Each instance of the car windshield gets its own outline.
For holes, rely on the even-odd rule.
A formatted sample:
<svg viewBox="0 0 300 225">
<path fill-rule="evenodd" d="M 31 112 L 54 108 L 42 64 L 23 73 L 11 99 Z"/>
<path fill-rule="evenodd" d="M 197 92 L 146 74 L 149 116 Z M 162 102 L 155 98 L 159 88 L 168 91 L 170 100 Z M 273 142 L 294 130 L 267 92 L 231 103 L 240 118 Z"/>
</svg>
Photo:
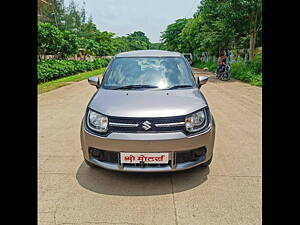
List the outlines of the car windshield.
<svg viewBox="0 0 300 225">
<path fill-rule="evenodd" d="M 139 89 L 150 88 L 161 89 L 194 88 L 195 84 L 192 75 L 182 57 L 178 57 L 130 57 L 126 58 L 115 58 L 105 75 L 102 83 L 102 87 L 106 89 Z"/>
</svg>

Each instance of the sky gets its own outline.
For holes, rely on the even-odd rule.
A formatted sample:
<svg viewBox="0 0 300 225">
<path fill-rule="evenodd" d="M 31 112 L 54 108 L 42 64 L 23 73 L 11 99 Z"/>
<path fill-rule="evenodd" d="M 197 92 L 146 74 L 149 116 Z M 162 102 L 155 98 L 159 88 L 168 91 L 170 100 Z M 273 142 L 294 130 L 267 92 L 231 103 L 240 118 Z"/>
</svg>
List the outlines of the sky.
<svg viewBox="0 0 300 225">
<path fill-rule="evenodd" d="M 116 33 L 116 36 L 124 36 L 135 31 L 140 31 L 144 32 L 151 42 L 155 43 L 160 41 L 161 32 L 165 30 L 168 25 L 175 22 L 176 19 L 183 18 L 191 18 L 196 11 L 201 0 L 75 0 L 80 9 L 85 1 L 86 5 L 87 17 L 92 15 L 93 21 L 97 26 L 100 31 L 107 31 Z M 68 6 L 71 0 L 65 0 L 65 5 Z"/>
</svg>

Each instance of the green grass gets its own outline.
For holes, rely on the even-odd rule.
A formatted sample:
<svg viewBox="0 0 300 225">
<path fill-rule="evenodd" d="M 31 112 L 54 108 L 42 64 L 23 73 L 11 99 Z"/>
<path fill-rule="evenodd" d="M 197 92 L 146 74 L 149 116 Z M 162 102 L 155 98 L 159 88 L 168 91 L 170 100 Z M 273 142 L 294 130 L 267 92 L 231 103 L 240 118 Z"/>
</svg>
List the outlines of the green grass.
<svg viewBox="0 0 300 225">
<path fill-rule="evenodd" d="M 261 87 L 262 85 L 262 73 L 261 69 L 258 71 L 254 69 L 251 63 L 235 62 L 237 63 L 233 63 L 231 69 L 230 68 L 231 76 L 231 77 L 235 78 L 235 79 L 243 81 L 252 85 Z"/>
<path fill-rule="evenodd" d="M 95 70 L 77 74 L 75 75 L 69 76 L 55 80 L 39 84 L 38 85 L 38 94 L 40 94 L 56 89 L 60 87 L 65 86 L 71 84 L 68 82 L 77 82 L 88 78 L 92 76 L 96 76 L 102 74 L 105 70 L 105 68 L 102 68 Z"/>
</svg>

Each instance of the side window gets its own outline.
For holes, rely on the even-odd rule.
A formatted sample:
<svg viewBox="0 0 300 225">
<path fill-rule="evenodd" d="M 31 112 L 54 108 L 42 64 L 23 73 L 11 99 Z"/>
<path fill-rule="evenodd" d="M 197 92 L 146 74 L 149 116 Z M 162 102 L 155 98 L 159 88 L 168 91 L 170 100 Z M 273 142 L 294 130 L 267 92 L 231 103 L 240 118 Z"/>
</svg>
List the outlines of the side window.
<svg viewBox="0 0 300 225">
<path fill-rule="evenodd" d="M 184 63 L 184 59 L 182 60 L 178 60 L 177 63 L 178 68 L 180 72 L 179 77 L 180 83 L 183 84 L 190 84 L 191 80 L 189 74 L 188 68 L 185 62 Z"/>
</svg>

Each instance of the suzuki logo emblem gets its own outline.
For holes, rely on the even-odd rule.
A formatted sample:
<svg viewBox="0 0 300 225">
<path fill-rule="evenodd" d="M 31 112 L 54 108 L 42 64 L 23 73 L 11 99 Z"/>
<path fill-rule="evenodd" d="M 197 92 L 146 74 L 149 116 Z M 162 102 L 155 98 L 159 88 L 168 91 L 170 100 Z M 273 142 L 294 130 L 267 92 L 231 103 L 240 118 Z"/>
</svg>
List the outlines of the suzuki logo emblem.
<svg viewBox="0 0 300 225">
<path fill-rule="evenodd" d="M 151 127 L 151 123 L 148 121 L 146 121 L 142 123 L 144 125 L 142 126 L 144 130 L 149 130 Z"/>
</svg>

